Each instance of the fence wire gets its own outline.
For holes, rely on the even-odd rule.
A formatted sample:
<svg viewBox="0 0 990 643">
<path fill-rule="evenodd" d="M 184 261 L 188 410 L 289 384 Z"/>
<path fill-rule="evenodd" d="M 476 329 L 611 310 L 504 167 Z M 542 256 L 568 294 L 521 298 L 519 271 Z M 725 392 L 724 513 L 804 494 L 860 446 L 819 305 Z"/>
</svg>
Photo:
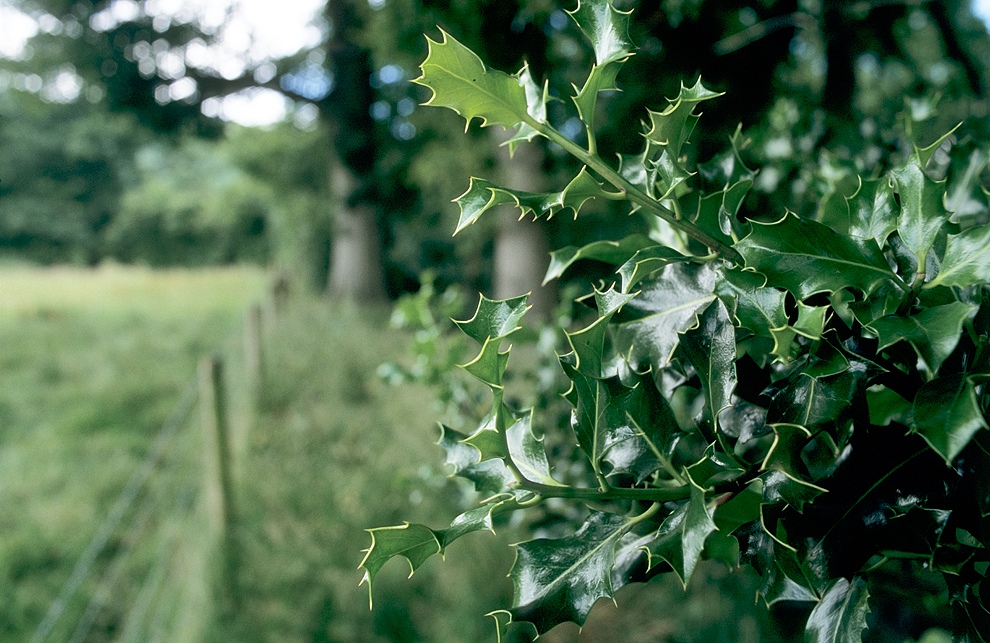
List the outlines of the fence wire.
<svg viewBox="0 0 990 643">
<path fill-rule="evenodd" d="M 155 436 L 146 454 L 124 486 L 34 632 L 30 643 L 45 643 L 51 640 L 84 643 L 95 635 L 102 614 L 112 608 L 120 613 L 107 617 L 108 630 L 95 640 L 130 642 L 173 641 L 173 625 L 188 589 L 188 569 L 203 552 L 193 552 L 195 541 L 203 527 L 198 509 L 202 486 L 202 436 L 197 432 L 180 430 L 188 425 L 200 400 L 199 379 L 195 374 L 186 385 L 176 405 Z M 242 369 L 245 357 L 240 355 L 242 324 L 239 320 L 217 345 L 216 354 L 230 356 L 233 368 L 225 369 L 229 392 L 228 409 L 245 409 L 251 393 L 231 384 L 229 375 Z M 89 594 L 78 598 L 85 606 L 75 621 L 66 622 L 71 607 L 86 582 L 96 586 Z M 146 559 L 143 573 L 134 574 L 134 559 L 139 551 Z M 95 582 L 97 564 L 110 556 Z M 129 574 L 143 578 L 125 578 Z"/>
</svg>

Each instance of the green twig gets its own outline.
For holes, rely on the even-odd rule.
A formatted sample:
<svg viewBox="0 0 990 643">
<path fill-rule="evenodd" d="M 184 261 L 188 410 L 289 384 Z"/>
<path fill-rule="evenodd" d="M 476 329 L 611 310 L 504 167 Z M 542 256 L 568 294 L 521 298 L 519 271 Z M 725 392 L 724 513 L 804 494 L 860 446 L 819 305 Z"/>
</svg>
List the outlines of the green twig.
<svg viewBox="0 0 990 643">
<path fill-rule="evenodd" d="M 667 207 L 631 183 L 600 158 L 575 144 L 545 122 L 540 122 L 527 115 L 524 122 L 549 140 L 559 145 L 569 153 L 599 174 L 603 178 L 624 193 L 629 200 L 674 226 L 678 230 L 693 238 L 724 258 L 740 266 L 745 263 L 741 255 L 732 247 L 709 235 L 689 221 L 679 218 L 676 212 Z"/>
</svg>

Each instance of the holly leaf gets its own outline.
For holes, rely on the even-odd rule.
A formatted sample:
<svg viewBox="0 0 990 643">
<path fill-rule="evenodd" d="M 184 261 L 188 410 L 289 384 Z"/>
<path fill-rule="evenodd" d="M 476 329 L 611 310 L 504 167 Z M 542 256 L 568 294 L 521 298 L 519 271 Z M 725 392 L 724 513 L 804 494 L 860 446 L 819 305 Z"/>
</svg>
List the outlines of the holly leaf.
<svg viewBox="0 0 990 643">
<path fill-rule="evenodd" d="M 501 187 L 485 179 L 471 178 L 468 190 L 454 200 L 460 208 L 460 217 L 455 231 L 455 235 L 478 220 L 487 210 L 500 205 L 509 204 L 519 209 L 522 217 L 531 213 L 535 218 L 547 213 L 549 217 L 564 208 L 571 208 L 576 216 L 587 201 L 595 197 L 610 198 L 614 196 L 604 190 L 603 186 L 587 172 L 586 168 L 582 168 L 572 181 L 560 192 L 535 193 Z"/>
<path fill-rule="evenodd" d="M 792 214 L 788 214 L 779 221 L 771 224 L 754 223 L 752 233 L 735 246 L 745 260 L 747 266 L 765 275 L 770 284 L 786 289 L 799 299 L 804 299 L 816 293 L 831 292 L 848 287 L 855 288 L 868 295 L 882 282 L 896 278 L 875 241 L 854 239 L 836 232 L 821 223 L 802 219 Z"/>
<path fill-rule="evenodd" d="M 479 493 L 493 494 L 505 491 L 515 479 L 511 472 L 505 465 L 502 460 L 497 458 L 482 460 L 479 449 L 465 442 L 469 437 L 441 424 L 441 434 L 438 444 L 443 448 L 446 455 L 445 464 L 452 467 L 451 475 L 462 477 L 472 482 Z"/>
<path fill-rule="evenodd" d="M 778 503 L 782 501 L 799 512 L 803 511 L 804 505 L 828 490 L 789 473 L 778 470 L 770 470 L 760 476 L 763 484 L 763 499 L 768 505 Z"/>
<path fill-rule="evenodd" d="M 699 77 L 694 86 L 689 88 L 682 84 L 677 98 L 670 101 L 669 105 L 661 113 L 648 109 L 649 123 L 645 137 L 650 145 L 664 148 L 675 162 L 680 155 L 683 146 L 690 136 L 699 118 L 694 109 L 698 103 L 718 97 L 721 93 L 711 91 L 704 86 Z"/>
<path fill-rule="evenodd" d="M 571 424 L 579 445 L 586 455 L 596 473 L 602 472 L 600 463 L 607 449 L 631 435 L 635 435 L 636 431 L 629 419 L 629 411 L 636 406 L 637 398 L 641 395 L 640 384 L 631 388 L 624 385 L 618 376 L 603 378 L 586 375 L 562 360 L 562 366 L 566 375 L 572 380 L 571 388 L 565 396 L 574 407 Z"/>
<path fill-rule="evenodd" d="M 859 187 L 855 193 L 847 199 L 850 223 L 849 234 L 862 239 L 872 239 L 882 248 L 887 238 L 897 227 L 897 212 L 892 188 L 888 180 L 864 180 L 860 179 Z"/>
<path fill-rule="evenodd" d="M 620 266 L 617 272 L 620 276 L 622 292 L 628 293 L 641 281 L 673 262 L 682 261 L 688 261 L 692 259 L 664 245 L 655 245 L 651 240 L 651 245 L 638 251 L 624 263 Z"/>
<path fill-rule="evenodd" d="M 807 306 L 798 300 L 797 305 L 797 318 L 794 324 L 785 326 L 781 328 L 771 328 L 770 333 L 775 343 L 772 354 L 778 356 L 780 360 L 786 363 L 795 357 L 801 348 L 796 341 L 798 336 L 814 340 L 820 339 L 825 325 L 828 306 L 817 307 Z"/>
<path fill-rule="evenodd" d="M 628 236 L 618 241 L 607 240 L 594 242 L 581 247 L 567 246 L 558 250 L 551 252 L 550 264 L 543 282 L 545 284 L 554 279 L 558 278 L 572 265 L 576 262 L 583 259 L 594 260 L 614 265 L 624 264 L 639 251 L 647 248 L 656 247 L 655 242 L 643 235 L 636 234 Z M 629 292 L 624 286 L 623 292 Z"/>
<path fill-rule="evenodd" d="M 537 438 L 532 430 L 532 411 L 525 414 L 506 430 L 506 438 L 510 455 L 513 461 L 523 475 L 529 480 L 548 485 L 561 485 L 551 476 L 549 463 L 542 438 Z"/>
<path fill-rule="evenodd" d="M 726 306 L 735 316 L 741 326 L 759 336 L 772 337 L 771 330 L 786 327 L 788 323 L 788 317 L 784 306 L 786 295 L 783 291 L 765 286 L 766 281 L 765 277 L 753 271 L 734 269 L 725 269 L 716 285 L 716 293 Z"/>
<path fill-rule="evenodd" d="M 527 63 L 516 76 L 518 84 L 523 87 L 525 94 L 528 114 L 537 122 L 547 122 L 548 85 L 546 81 L 541 89 L 533 79 Z M 531 141 L 541 134 L 528 123 L 521 123 L 518 129 L 505 143 L 509 148 L 511 157 L 520 142 Z"/>
<path fill-rule="evenodd" d="M 567 12 L 591 43 L 595 53 L 596 65 L 602 66 L 612 62 L 623 61 L 632 55 L 632 45 L 628 31 L 631 13 L 617 10 L 609 0 L 579 0 L 577 8 Z"/>
<path fill-rule="evenodd" d="M 803 371 L 799 371 L 771 394 L 772 400 L 768 410 L 768 424 L 791 424 L 803 427 L 811 431 L 833 425 L 845 417 L 867 373 L 867 368 L 861 361 L 850 365 L 849 369 L 838 374 L 826 377 L 814 377 Z"/>
<path fill-rule="evenodd" d="M 609 513 L 593 512 L 582 527 L 573 535 L 562 539 L 537 539 L 515 545 L 517 556 L 510 573 L 514 584 L 514 606 L 510 612 L 512 619 L 531 622 L 541 635 L 560 623 L 570 621 L 582 625 L 595 602 L 600 598 L 613 596 L 611 572 L 615 561 L 615 550 L 617 544 L 630 527 L 630 521 L 624 517 Z"/>
<path fill-rule="evenodd" d="M 475 359 L 465 364 L 458 366 L 482 382 L 492 387 L 502 387 L 502 379 L 508 363 L 509 351 L 502 352 L 498 350 L 502 338 L 487 338 L 484 343 L 481 351 Z"/>
<path fill-rule="evenodd" d="M 616 340 L 620 351 L 629 356 L 632 366 L 637 369 L 639 364 L 648 364 L 657 369 L 667 365 L 675 348 L 680 344 L 680 334 L 697 324 L 697 312 L 713 300 L 717 271 L 707 264 L 674 263 L 667 266 L 653 279 L 643 282 L 640 293 L 623 307 L 622 311 L 615 316 Z"/>
<path fill-rule="evenodd" d="M 630 473 L 639 483 L 662 465 L 670 472 L 675 471 L 670 460 L 681 434 L 673 410 L 654 384 L 649 374 L 637 375 L 638 381 L 630 395 L 624 401 L 626 423 L 618 423 L 616 427 L 605 434 L 605 442 L 601 460 L 611 466 L 609 473 Z"/>
<path fill-rule="evenodd" d="M 966 287 L 990 282 L 990 225 L 982 225 L 965 230 L 960 234 L 948 236 L 945 251 L 938 274 L 925 288 L 930 288 L 940 285 Z"/>
<path fill-rule="evenodd" d="M 718 417 L 721 412 L 731 406 L 733 393 L 737 382 L 735 364 L 736 354 L 735 329 L 728 312 L 721 300 L 716 299 L 708 305 L 700 316 L 698 326 L 685 333 L 681 340 L 681 351 L 694 366 L 698 372 L 709 416 L 712 420 L 715 430 L 719 429 Z"/>
<path fill-rule="evenodd" d="M 595 116 L 597 99 L 600 92 L 618 90 L 616 79 L 625 59 L 607 63 L 603 65 L 594 65 L 583 86 L 572 99 L 578 111 L 580 120 L 584 123 L 589 142 L 589 149 L 595 150 Z"/>
<path fill-rule="evenodd" d="M 374 578 L 387 561 L 396 556 L 405 557 L 410 566 L 410 576 L 428 559 L 434 555 L 442 552 L 441 542 L 436 532 L 424 525 L 405 523 L 405 525 L 376 528 L 367 530 L 371 536 L 371 545 L 365 552 L 365 556 L 358 568 L 366 570 L 361 583 L 368 583 L 370 602 L 372 599 L 372 589 Z"/>
<path fill-rule="evenodd" d="M 636 296 L 617 292 L 611 288 L 607 291 L 603 292 L 595 290 L 595 298 L 599 316 L 597 320 L 585 328 L 573 333 L 566 333 L 568 341 L 572 348 L 575 358 L 574 368 L 583 374 L 593 377 L 598 377 L 602 375 L 603 354 L 605 337 L 608 325 L 615 313 L 625 304 Z"/>
<path fill-rule="evenodd" d="M 725 187 L 722 191 L 705 196 L 699 198 L 696 212 L 692 221 L 702 230 L 712 236 L 730 245 L 739 240 L 733 236 L 737 225 L 736 218 L 745 196 L 753 184 L 752 179 L 744 179 Z"/>
<path fill-rule="evenodd" d="M 936 379 L 923 385 L 916 394 L 913 406 L 913 429 L 922 435 L 932 448 L 949 464 L 965 448 L 976 433 L 981 429 L 987 429 L 988 425 L 981 411 L 972 379 L 962 373 Z"/>
<path fill-rule="evenodd" d="M 475 313 L 470 319 L 463 321 L 454 320 L 455 324 L 467 335 L 484 346 L 490 339 L 499 339 L 504 338 L 520 329 L 519 322 L 524 315 L 530 308 L 527 304 L 529 294 L 503 300 L 493 300 L 480 295 L 478 306 Z"/>
<path fill-rule="evenodd" d="M 691 486 L 690 497 L 670 513 L 661 526 L 655 540 L 647 546 L 651 568 L 656 564 L 653 559 L 659 559 L 668 563 L 686 588 L 701 556 L 707 537 L 717 529 L 712 517 L 714 510 L 708 508 L 703 489 L 696 484 L 691 477 L 687 476 Z"/>
<path fill-rule="evenodd" d="M 358 569 L 366 570 L 361 582 L 369 585 L 369 600 L 372 600 L 372 586 L 374 578 L 383 566 L 392 558 L 400 556 L 406 559 L 410 566 L 410 577 L 427 560 L 435 554 L 443 554 L 447 546 L 464 535 L 478 531 L 486 530 L 495 533 L 492 518 L 494 512 L 507 506 L 517 507 L 514 498 L 502 496 L 502 498 L 464 512 L 456 517 L 446 530 L 433 530 L 423 525 L 407 523 L 403 525 L 369 529 L 372 541 Z"/>
<path fill-rule="evenodd" d="M 869 593 L 864 580 L 856 576 L 851 582 L 843 578 L 835 580 L 822 598 L 809 615 L 805 630 L 805 640 L 809 643 L 861 643 L 863 631 L 867 628 L 866 618 L 870 611 L 868 603 Z"/>
<path fill-rule="evenodd" d="M 900 341 L 908 341 L 933 377 L 937 373 L 942 363 L 956 348 L 962 329 L 963 322 L 976 308 L 960 301 L 949 304 L 927 308 L 914 315 L 906 316 L 891 315 L 876 320 L 869 325 L 877 334 L 879 341 L 878 350 L 882 350 Z"/>
<path fill-rule="evenodd" d="M 427 57 L 421 65 L 421 76 L 413 81 L 432 90 L 433 95 L 425 105 L 448 107 L 466 119 L 466 128 L 475 117 L 481 119 L 482 126 L 499 125 L 507 129 L 514 127 L 525 120 L 529 113 L 526 91 L 517 78 L 500 71 L 489 69 L 474 52 L 441 29 L 441 42 L 427 38 L 429 51 Z"/>
<path fill-rule="evenodd" d="M 929 253 L 937 237 L 949 219 L 949 214 L 943 204 L 944 190 L 943 182 L 936 182 L 928 178 L 915 160 L 902 168 L 892 171 L 893 182 L 901 204 L 901 212 L 897 222 L 897 231 L 902 241 L 917 257 L 919 266 L 924 267 Z"/>
</svg>

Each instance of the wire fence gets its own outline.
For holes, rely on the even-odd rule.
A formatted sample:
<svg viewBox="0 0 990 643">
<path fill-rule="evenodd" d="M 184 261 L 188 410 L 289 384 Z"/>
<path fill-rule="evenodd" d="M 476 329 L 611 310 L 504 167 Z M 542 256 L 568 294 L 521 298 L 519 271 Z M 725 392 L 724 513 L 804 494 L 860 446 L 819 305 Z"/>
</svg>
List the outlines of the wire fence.
<svg viewBox="0 0 990 643">
<path fill-rule="evenodd" d="M 30 638 L 31 643 L 102 643 L 111 641 L 142 643 L 195 643 L 202 640 L 209 622 L 224 601 L 237 601 L 233 529 L 231 519 L 234 473 L 231 465 L 241 460 L 256 407 L 256 397 L 261 381 L 262 308 L 253 305 L 188 381 L 181 396 L 61 586 Z"/>
</svg>

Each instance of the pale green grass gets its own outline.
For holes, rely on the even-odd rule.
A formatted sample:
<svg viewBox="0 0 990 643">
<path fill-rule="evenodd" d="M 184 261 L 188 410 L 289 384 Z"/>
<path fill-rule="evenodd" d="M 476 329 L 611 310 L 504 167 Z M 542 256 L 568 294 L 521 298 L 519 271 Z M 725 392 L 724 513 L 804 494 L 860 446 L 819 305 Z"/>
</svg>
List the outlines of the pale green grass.
<svg viewBox="0 0 990 643">
<path fill-rule="evenodd" d="M 150 443 L 194 373 L 198 360 L 214 348 L 234 327 L 247 304 L 261 297 L 267 278 L 256 268 L 161 271 L 108 265 L 96 269 L 7 267 L 0 269 L 0 507 L 0 619 L 0 641 L 27 641 L 124 484 L 145 455 Z"/>
<path fill-rule="evenodd" d="M 82 312 L 108 314 L 149 314 L 159 317 L 176 317 L 193 316 L 241 309 L 246 298 L 258 295 L 265 282 L 265 274 L 261 269 L 241 266 L 191 270 L 178 268 L 160 270 L 141 267 L 105 264 L 93 269 L 59 266 L 41 268 L 26 266 L 0 268 L 0 319 L 14 318 L 27 319 L 34 315 Z"/>
</svg>

